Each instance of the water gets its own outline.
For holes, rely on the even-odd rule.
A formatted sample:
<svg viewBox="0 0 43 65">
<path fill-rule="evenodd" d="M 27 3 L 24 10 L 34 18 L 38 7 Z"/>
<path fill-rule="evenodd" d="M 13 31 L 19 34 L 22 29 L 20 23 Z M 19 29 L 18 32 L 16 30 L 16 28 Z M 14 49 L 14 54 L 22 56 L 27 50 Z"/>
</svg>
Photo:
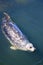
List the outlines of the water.
<svg viewBox="0 0 43 65">
<path fill-rule="evenodd" d="M 17 0 L 19 1 L 15 0 L 0 0 L 0 65 L 43 65 L 43 0 L 24 0 L 26 1 L 22 0 Z M 33 53 L 21 51 L 17 50 L 18 51 L 14 51 L 9 48 L 11 46 L 9 41 L 6 39 L 1 30 L 1 20 L 4 15 L 3 16 L 3 12 L 7 12 L 11 17 L 11 18 L 18 26 L 21 30 L 26 36 L 30 42 L 32 42 L 35 47 L 36 47 L 36 51 Z"/>
</svg>

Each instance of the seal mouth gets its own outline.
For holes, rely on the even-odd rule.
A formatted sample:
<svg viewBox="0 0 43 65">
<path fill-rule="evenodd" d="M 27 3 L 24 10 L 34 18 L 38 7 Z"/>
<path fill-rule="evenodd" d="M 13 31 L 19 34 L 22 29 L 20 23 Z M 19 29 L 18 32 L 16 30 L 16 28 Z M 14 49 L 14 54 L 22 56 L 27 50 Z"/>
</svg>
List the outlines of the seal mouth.
<svg viewBox="0 0 43 65">
<path fill-rule="evenodd" d="M 32 53 L 33 52 L 37 49 L 35 48 L 32 48 L 30 49 Z"/>
</svg>

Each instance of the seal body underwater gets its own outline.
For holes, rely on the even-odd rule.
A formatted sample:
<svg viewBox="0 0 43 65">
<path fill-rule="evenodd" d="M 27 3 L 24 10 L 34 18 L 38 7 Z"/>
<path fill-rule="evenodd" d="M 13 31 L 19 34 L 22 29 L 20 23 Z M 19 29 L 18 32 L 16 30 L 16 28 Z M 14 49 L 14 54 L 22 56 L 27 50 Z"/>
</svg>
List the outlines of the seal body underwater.
<svg viewBox="0 0 43 65">
<path fill-rule="evenodd" d="M 11 45 L 10 49 L 15 50 L 20 49 L 18 50 L 31 51 L 31 52 L 35 51 L 35 48 L 32 43 L 29 42 L 25 36 L 18 27 L 11 19 L 9 15 L 8 14 L 4 12 L 4 16 L 5 15 L 2 20 L 2 26 L 1 24 L 2 31 L 6 38 L 10 41 Z"/>
</svg>

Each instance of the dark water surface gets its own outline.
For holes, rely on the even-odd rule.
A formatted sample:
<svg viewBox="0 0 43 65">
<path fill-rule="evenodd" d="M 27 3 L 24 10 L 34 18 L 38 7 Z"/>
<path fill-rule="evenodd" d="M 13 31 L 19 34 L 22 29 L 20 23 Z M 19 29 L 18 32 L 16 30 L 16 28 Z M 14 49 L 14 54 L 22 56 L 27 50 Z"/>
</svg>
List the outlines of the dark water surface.
<svg viewBox="0 0 43 65">
<path fill-rule="evenodd" d="M 0 65 L 43 65 L 43 0 L 0 0 Z M 14 51 L 9 48 L 10 46 L 10 42 L 6 39 L 1 30 L 1 24 L 2 20 L 1 20 L 4 15 L 3 16 L 3 12 L 7 12 L 11 17 L 11 18 L 18 26 L 25 35 L 26 35 L 30 42 L 32 42 L 35 47 L 36 47 L 36 51 L 33 53 L 20 51 L 16 50 L 18 51 Z"/>
</svg>

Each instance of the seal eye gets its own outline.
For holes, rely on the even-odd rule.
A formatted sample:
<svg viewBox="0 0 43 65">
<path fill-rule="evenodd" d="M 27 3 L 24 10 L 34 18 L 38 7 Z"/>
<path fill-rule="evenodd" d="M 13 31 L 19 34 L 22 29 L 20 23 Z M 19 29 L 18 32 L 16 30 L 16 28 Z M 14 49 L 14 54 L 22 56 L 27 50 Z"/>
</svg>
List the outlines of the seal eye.
<svg viewBox="0 0 43 65">
<path fill-rule="evenodd" d="M 31 45 L 30 48 L 32 48 Z"/>
</svg>

